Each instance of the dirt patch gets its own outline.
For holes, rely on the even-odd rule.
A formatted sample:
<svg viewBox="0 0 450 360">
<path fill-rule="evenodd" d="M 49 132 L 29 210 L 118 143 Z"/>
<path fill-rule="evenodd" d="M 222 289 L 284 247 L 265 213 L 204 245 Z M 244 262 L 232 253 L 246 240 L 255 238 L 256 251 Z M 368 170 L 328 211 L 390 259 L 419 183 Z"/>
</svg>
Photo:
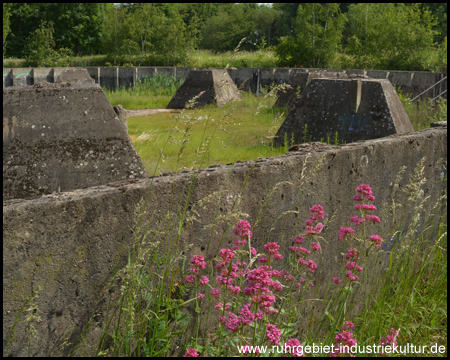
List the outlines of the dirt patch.
<svg viewBox="0 0 450 360">
<path fill-rule="evenodd" d="M 129 110 L 125 110 L 126 112 L 127 117 L 131 117 L 144 116 L 154 115 L 158 113 L 178 113 L 182 111 L 177 109 L 156 108 L 154 109 L 147 109 Z"/>
</svg>

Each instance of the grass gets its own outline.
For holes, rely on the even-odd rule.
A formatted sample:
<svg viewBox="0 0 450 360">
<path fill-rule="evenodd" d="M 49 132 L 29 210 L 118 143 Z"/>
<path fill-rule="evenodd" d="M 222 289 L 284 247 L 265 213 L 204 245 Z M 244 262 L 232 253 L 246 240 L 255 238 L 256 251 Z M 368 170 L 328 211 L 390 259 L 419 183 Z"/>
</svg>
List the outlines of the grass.
<svg viewBox="0 0 450 360">
<path fill-rule="evenodd" d="M 183 83 L 185 79 L 183 78 L 178 79 L 173 75 L 166 75 L 156 74 L 155 76 L 138 80 L 133 88 L 123 88 L 117 91 L 111 91 L 105 88 L 104 91 L 108 99 L 113 106 L 120 104 L 126 109 L 161 108 L 165 108 L 177 90 Z"/>
<path fill-rule="evenodd" d="M 198 165 L 195 161 L 201 151 L 202 140 L 211 139 L 208 153 L 203 166 L 206 167 L 211 164 L 224 164 L 255 159 L 259 157 L 276 156 L 286 152 L 288 146 L 276 149 L 271 146 L 271 138 L 275 133 L 284 119 L 283 109 L 277 109 L 273 107 L 275 100 L 270 92 L 258 98 L 251 94 L 243 93 L 243 100 L 230 102 L 221 108 L 211 105 L 192 110 L 185 110 L 182 114 L 160 113 L 152 116 L 132 117 L 128 119 L 128 130 L 131 139 L 150 174 L 154 174 L 157 160 L 169 133 L 172 137 L 164 149 L 164 161 L 161 165 L 160 171 L 176 171 L 194 167 Z M 135 96 L 132 91 L 125 91 L 113 93 L 107 92 L 107 96 L 113 105 L 120 103 L 127 109 L 139 108 L 137 100 L 140 96 Z M 185 141 L 182 157 L 179 156 L 179 144 Z M 169 102 L 171 97 L 167 96 L 165 105 Z M 145 94 L 141 101 L 145 102 Z"/>
</svg>

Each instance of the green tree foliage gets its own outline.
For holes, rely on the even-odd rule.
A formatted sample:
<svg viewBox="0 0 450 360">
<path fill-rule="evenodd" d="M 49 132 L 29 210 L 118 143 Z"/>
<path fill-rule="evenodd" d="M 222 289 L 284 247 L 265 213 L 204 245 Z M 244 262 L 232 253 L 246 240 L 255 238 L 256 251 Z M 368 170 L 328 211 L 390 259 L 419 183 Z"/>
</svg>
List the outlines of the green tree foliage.
<svg viewBox="0 0 450 360">
<path fill-rule="evenodd" d="M 103 40 L 104 52 L 114 57 L 113 64 L 142 65 L 163 65 L 172 66 L 186 63 L 187 51 L 197 45 L 199 32 L 197 28 L 198 20 L 194 19 L 187 26 L 175 4 L 135 4 L 128 6 L 110 6 L 107 10 L 103 30 Z"/>
<path fill-rule="evenodd" d="M 394 4 L 390 3 L 360 3 L 351 5 L 348 12 L 349 26 L 346 52 L 355 59 L 356 68 L 376 69 L 423 70 L 426 59 L 435 49 L 434 37 L 436 32 L 433 28 L 437 23 L 435 18 L 428 9 L 421 10 L 417 5 L 407 5 L 403 3 Z"/>
<path fill-rule="evenodd" d="M 57 51 L 54 49 L 55 45 L 55 42 L 53 38 L 53 23 L 43 21 L 38 29 L 37 29 L 27 38 L 27 45 L 25 49 L 27 64 L 29 66 L 35 67 L 48 66 L 67 66 L 70 60 L 69 56 L 70 50 L 62 48 Z"/>
<path fill-rule="evenodd" d="M 3 3 L 3 53 L 5 53 L 6 47 L 6 40 L 8 35 L 10 31 L 10 22 L 11 10 L 12 4 L 10 3 Z"/>
<path fill-rule="evenodd" d="M 326 67 L 339 49 L 342 38 L 342 32 L 346 21 L 346 17 L 340 13 L 339 7 L 337 3 L 306 3 L 298 5 L 297 15 L 294 21 L 293 35 L 281 37 L 278 45 L 276 51 L 279 57 L 281 66 L 293 66 L 300 65 L 306 67 Z"/>
<path fill-rule="evenodd" d="M 9 37 L 6 52 L 10 56 L 21 57 L 26 57 L 27 39 L 34 31 L 40 27 L 42 21 L 53 22 L 55 48 L 68 48 L 77 54 L 83 53 L 96 53 L 99 51 L 101 35 L 101 29 L 104 18 L 106 5 L 97 3 L 14 3 L 11 8 L 11 33 Z"/>
</svg>

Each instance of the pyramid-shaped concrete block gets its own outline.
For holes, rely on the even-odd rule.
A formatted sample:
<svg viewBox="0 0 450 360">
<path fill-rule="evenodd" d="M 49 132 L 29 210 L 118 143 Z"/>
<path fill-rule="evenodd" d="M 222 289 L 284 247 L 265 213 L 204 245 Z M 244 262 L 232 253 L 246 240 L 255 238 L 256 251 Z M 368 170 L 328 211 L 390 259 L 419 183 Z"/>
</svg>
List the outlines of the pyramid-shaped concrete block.
<svg viewBox="0 0 450 360">
<path fill-rule="evenodd" d="M 100 86 L 95 84 L 79 84 L 62 82 L 53 84 L 49 83 L 23 87 L 9 87 L 3 90 L 3 199 L 25 198 L 101 185 L 122 180 L 128 181 L 149 175 L 146 170 L 128 135 L 127 131 L 117 116 Z"/>
<path fill-rule="evenodd" d="M 292 71 L 286 84 L 290 86 L 291 88 L 279 92 L 277 100 L 275 104 L 276 107 L 285 107 L 289 111 L 293 109 L 295 101 L 297 100 L 300 95 L 301 91 L 303 91 L 312 79 L 320 78 L 346 79 L 350 78 L 345 72 L 327 71 L 329 70 L 321 71 L 310 71 L 312 72 L 307 71 Z"/>
<path fill-rule="evenodd" d="M 289 113 L 277 133 L 273 141 L 274 146 L 280 146 L 284 144 L 286 137 L 290 142 L 293 136 L 294 143 L 302 143 L 306 141 L 322 141 L 333 140 L 337 132 L 339 143 L 348 143 L 360 140 L 374 139 L 395 134 L 403 134 L 414 131 L 407 114 L 391 83 L 387 80 L 363 79 L 359 78 L 349 79 L 325 79 L 312 79 L 294 103 L 294 107 Z"/>
<path fill-rule="evenodd" d="M 210 70 L 195 70 L 191 71 L 183 84 L 178 90 L 167 106 L 168 109 L 181 109 L 185 108 L 189 101 L 201 94 L 196 100 L 194 107 L 198 107 L 210 104 L 217 104 L 218 106 L 222 106 L 232 99 L 241 98 L 240 92 L 227 72 L 219 69 L 212 69 Z"/>
</svg>

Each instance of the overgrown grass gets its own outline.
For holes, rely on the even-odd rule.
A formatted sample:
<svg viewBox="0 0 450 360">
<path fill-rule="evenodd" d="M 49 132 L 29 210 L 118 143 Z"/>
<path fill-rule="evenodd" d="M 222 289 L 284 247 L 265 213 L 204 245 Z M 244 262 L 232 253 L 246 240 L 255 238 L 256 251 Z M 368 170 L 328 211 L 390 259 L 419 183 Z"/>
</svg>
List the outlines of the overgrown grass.
<svg viewBox="0 0 450 360">
<path fill-rule="evenodd" d="M 412 94 L 403 94 L 402 88 L 395 88 L 399 97 L 415 131 L 418 131 L 430 127 L 431 122 L 447 121 L 447 99 L 439 98 L 433 101 L 432 99 L 419 99 L 412 101 L 413 97 Z"/>
<path fill-rule="evenodd" d="M 128 88 L 124 87 L 116 91 L 111 91 L 105 88 L 104 91 L 108 99 L 113 106 L 120 104 L 126 109 L 161 108 L 165 108 L 177 90 L 183 83 L 185 79 L 183 78 L 178 79 L 173 75 L 165 75 L 157 74 L 149 78 L 139 79 L 133 88 Z"/>
<path fill-rule="evenodd" d="M 224 164 L 255 159 L 259 157 L 276 156 L 286 152 L 290 144 L 277 149 L 272 147 L 272 138 L 286 116 L 282 109 L 273 108 L 274 99 L 269 97 L 257 98 L 253 95 L 244 93 L 242 100 L 229 103 L 222 108 L 212 105 L 206 106 L 199 109 L 187 110 L 182 114 L 161 113 L 152 116 L 140 117 L 133 117 L 128 119 L 128 129 L 130 137 L 149 172 L 153 174 L 160 150 L 165 142 L 167 134 L 171 134 L 171 140 L 164 150 L 164 162 L 161 166 L 161 171 L 176 171 L 179 165 L 182 169 L 195 167 L 200 164 L 193 162 L 201 150 L 199 146 L 201 138 L 210 139 L 211 145 L 203 166 L 207 166 L 211 164 Z M 178 157 L 180 141 L 185 141 L 182 158 Z M 189 134 L 187 138 L 182 130 L 189 126 Z"/>
</svg>

